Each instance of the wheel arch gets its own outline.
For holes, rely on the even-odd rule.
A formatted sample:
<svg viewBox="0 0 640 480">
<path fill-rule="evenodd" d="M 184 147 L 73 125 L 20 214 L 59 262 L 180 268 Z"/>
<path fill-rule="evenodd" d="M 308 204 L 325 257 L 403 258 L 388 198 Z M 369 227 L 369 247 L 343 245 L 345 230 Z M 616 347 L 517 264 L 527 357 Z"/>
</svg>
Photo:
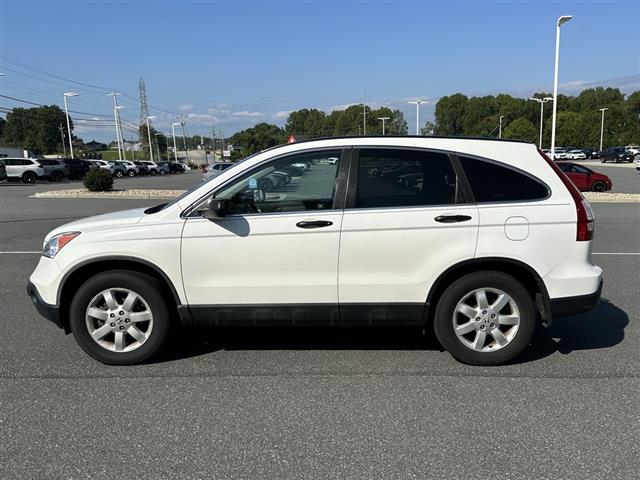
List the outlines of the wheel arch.
<svg viewBox="0 0 640 480">
<path fill-rule="evenodd" d="M 552 322 L 549 295 L 545 285 L 539 274 L 530 266 L 518 260 L 504 257 L 485 257 L 471 259 L 460 262 L 450 267 L 439 275 L 433 284 L 428 294 L 426 304 L 426 320 L 432 323 L 435 309 L 430 307 L 436 305 L 439 299 L 449 285 L 462 276 L 480 271 L 496 271 L 508 274 L 519 280 L 531 296 L 543 324 L 548 327 Z"/>
<path fill-rule="evenodd" d="M 57 303 L 59 307 L 61 323 L 66 333 L 70 333 L 69 320 L 69 310 L 73 292 L 87 280 L 98 273 L 114 270 L 127 270 L 147 274 L 161 282 L 165 299 L 169 301 L 170 307 L 176 311 L 181 322 L 185 324 L 191 322 L 188 308 L 183 306 L 174 284 L 160 267 L 146 260 L 134 257 L 122 256 L 105 256 L 85 261 L 78 264 L 65 274 L 60 283 L 57 294 Z"/>
</svg>

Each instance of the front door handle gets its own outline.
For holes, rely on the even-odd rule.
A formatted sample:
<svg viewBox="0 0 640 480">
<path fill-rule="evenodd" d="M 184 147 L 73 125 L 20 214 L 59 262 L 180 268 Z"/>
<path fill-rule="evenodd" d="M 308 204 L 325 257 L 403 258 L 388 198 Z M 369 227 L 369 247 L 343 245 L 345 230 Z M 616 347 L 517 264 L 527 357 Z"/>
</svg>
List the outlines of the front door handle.
<svg viewBox="0 0 640 480">
<path fill-rule="evenodd" d="M 471 217 L 466 215 L 443 215 L 435 218 L 435 221 L 442 223 L 454 223 L 463 222 L 471 220 Z"/>
<path fill-rule="evenodd" d="M 301 221 L 296 224 L 297 227 L 307 229 L 311 229 L 327 227 L 333 225 L 333 222 L 324 220 L 304 220 L 306 221 Z"/>
</svg>

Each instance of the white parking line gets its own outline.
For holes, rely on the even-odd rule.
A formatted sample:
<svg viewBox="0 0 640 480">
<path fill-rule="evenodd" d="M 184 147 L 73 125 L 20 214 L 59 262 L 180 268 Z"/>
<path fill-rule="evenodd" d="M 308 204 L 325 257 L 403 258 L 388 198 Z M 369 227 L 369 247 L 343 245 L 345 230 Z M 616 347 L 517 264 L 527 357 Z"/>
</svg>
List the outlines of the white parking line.
<svg viewBox="0 0 640 480">
<path fill-rule="evenodd" d="M 626 256 L 624 255 L 631 256 L 636 256 L 640 255 L 640 253 L 636 252 L 593 252 L 592 255 L 611 255 Z"/>
<path fill-rule="evenodd" d="M 40 254 L 43 252 L 39 251 L 2 251 L 0 254 Z"/>
</svg>

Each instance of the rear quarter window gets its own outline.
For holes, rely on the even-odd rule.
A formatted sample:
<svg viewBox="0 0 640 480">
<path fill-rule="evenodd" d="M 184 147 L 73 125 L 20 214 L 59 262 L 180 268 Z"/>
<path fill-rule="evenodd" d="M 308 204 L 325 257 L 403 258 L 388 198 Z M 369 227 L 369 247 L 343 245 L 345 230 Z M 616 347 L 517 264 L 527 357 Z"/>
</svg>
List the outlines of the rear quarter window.
<svg viewBox="0 0 640 480">
<path fill-rule="evenodd" d="M 549 194 L 548 187 L 538 180 L 514 169 L 492 162 L 464 156 L 458 156 L 470 184 L 474 196 L 477 202 L 505 202 L 541 200 L 547 198 Z"/>
</svg>

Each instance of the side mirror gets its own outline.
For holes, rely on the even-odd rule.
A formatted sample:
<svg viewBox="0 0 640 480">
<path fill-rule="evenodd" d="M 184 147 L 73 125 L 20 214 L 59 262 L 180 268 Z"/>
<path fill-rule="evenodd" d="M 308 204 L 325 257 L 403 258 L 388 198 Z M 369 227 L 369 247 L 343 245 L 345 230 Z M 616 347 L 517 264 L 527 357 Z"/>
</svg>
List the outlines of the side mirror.
<svg viewBox="0 0 640 480">
<path fill-rule="evenodd" d="M 208 203 L 207 207 L 200 210 L 198 212 L 201 216 L 210 220 L 219 220 L 225 217 L 227 213 L 228 209 L 228 201 L 225 199 L 218 199 L 212 198 Z"/>
</svg>

